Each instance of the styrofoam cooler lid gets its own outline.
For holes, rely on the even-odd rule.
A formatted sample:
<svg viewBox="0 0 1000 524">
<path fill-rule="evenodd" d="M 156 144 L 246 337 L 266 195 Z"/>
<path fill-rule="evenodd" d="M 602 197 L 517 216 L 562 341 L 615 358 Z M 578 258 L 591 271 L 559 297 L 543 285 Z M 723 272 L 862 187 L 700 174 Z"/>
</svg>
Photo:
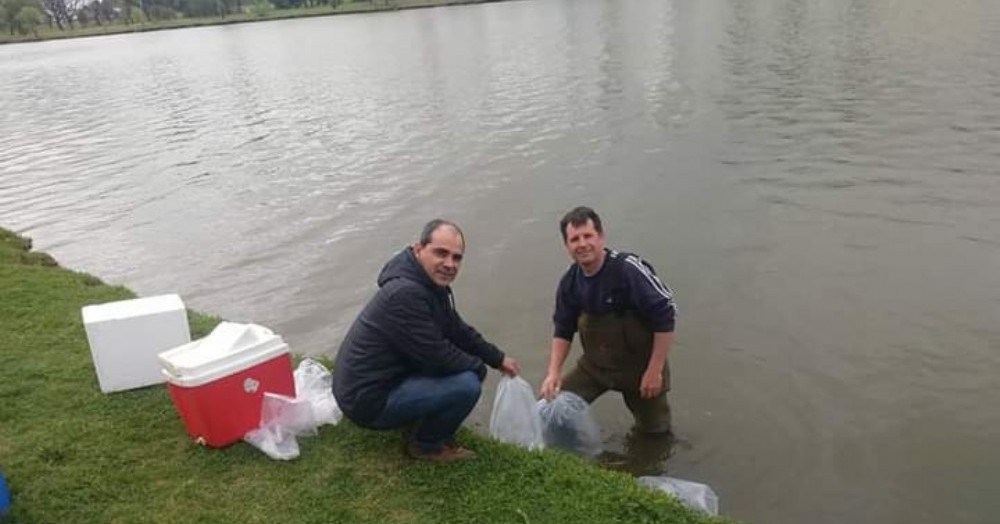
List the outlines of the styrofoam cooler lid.
<svg viewBox="0 0 1000 524">
<path fill-rule="evenodd" d="M 172 311 L 184 311 L 185 307 L 179 295 L 174 294 L 156 296 L 124 300 L 100 304 L 84 306 L 81 311 L 84 323 L 88 324 L 112 320 L 117 320 L 147 315 L 152 315 Z"/>
<path fill-rule="evenodd" d="M 157 355 L 167 380 L 178 385 L 189 387 L 206 383 L 238 372 L 288 352 L 288 347 L 281 337 L 265 327 L 253 324 L 243 324 L 228 322 L 222 322 L 206 337 L 161 353 Z"/>
</svg>

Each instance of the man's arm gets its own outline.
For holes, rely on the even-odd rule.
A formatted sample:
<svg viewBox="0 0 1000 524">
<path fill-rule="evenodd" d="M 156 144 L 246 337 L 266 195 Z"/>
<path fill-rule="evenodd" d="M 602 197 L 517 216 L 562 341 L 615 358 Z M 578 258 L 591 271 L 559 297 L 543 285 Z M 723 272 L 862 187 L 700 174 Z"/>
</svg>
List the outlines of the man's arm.
<svg viewBox="0 0 1000 524">
<path fill-rule="evenodd" d="M 504 352 L 488 341 L 474 328 L 463 321 L 458 313 L 453 311 L 456 321 L 456 334 L 457 344 L 459 348 L 480 358 L 487 364 L 509 376 L 517 376 L 520 372 L 519 365 L 516 360 L 504 354 Z"/>
<path fill-rule="evenodd" d="M 452 313 L 454 321 L 454 331 L 452 334 L 453 342 L 458 348 L 467 353 L 477 356 L 490 366 L 496 369 L 501 368 L 506 355 L 493 344 L 489 342 L 473 327 L 464 322 L 458 312 L 453 310 Z"/>
<path fill-rule="evenodd" d="M 569 352 L 571 345 L 571 340 L 553 336 L 547 374 L 542 384 L 540 391 L 541 396 L 548 399 L 552 399 L 558 394 L 562 384 L 561 377 L 561 370 Z"/>
<path fill-rule="evenodd" d="M 643 398 L 653 398 L 663 391 L 663 370 L 666 363 L 672 343 L 675 324 L 676 310 L 672 291 L 658 277 L 654 272 L 635 255 L 630 255 L 625 260 L 626 277 L 630 287 L 633 304 L 648 322 L 654 332 L 650 357 L 640 383 L 640 393 Z"/>
<path fill-rule="evenodd" d="M 573 273 L 577 266 L 572 266 L 561 278 L 556 291 L 555 310 L 553 314 L 554 333 L 551 344 L 549 363 L 546 376 L 540 389 L 541 396 L 548 399 L 554 398 L 561 388 L 561 370 L 570 350 L 572 341 L 577 328 L 576 324 L 580 313 L 580 308 L 572 289 Z"/>
<path fill-rule="evenodd" d="M 419 290 L 406 287 L 402 287 L 388 300 L 387 319 L 383 326 L 396 348 L 413 361 L 420 372 L 428 375 L 439 376 L 452 374 L 467 370 L 471 370 L 481 374 L 485 372 L 482 358 L 465 352 L 447 339 L 433 319 L 432 307 L 429 301 Z"/>
<path fill-rule="evenodd" d="M 653 338 L 652 349 L 649 361 L 640 383 L 640 393 L 642 398 L 653 398 L 660 394 L 663 390 L 663 372 L 668 356 L 673 337 L 673 332 L 655 332 Z"/>
</svg>

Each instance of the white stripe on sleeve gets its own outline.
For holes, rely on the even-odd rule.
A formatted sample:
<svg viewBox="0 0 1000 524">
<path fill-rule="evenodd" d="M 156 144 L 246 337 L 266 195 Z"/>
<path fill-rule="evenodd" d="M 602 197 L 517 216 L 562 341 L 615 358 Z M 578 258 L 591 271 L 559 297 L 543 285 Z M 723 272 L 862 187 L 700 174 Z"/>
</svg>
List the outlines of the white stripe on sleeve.
<svg viewBox="0 0 1000 524">
<path fill-rule="evenodd" d="M 648 267 L 635 255 L 630 255 L 625 258 L 626 262 L 637 268 L 655 290 L 665 298 L 672 301 L 673 297 L 673 292 L 659 279 L 657 275 L 650 271 Z"/>
</svg>

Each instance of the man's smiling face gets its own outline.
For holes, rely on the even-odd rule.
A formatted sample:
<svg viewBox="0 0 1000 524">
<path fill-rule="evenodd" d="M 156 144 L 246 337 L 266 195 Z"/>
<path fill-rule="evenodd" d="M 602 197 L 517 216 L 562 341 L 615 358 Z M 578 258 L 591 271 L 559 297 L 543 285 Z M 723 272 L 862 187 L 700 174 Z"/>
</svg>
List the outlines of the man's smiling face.
<svg viewBox="0 0 1000 524">
<path fill-rule="evenodd" d="M 461 234 L 452 226 L 443 223 L 431 234 L 430 241 L 426 244 L 417 243 L 413 247 L 413 251 L 417 260 L 434 283 L 441 287 L 446 287 L 452 283 L 457 276 L 464 254 L 464 240 Z"/>
<path fill-rule="evenodd" d="M 593 274 L 603 265 L 605 244 L 603 233 L 597 231 L 592 220 L 588 219 L 586 223 L 576 227 L 572 223 L 566 224 L 566 235 L 565 246 L 568 253 L 579 266 L 583 269 L 586 274 Z"/>
</svg>

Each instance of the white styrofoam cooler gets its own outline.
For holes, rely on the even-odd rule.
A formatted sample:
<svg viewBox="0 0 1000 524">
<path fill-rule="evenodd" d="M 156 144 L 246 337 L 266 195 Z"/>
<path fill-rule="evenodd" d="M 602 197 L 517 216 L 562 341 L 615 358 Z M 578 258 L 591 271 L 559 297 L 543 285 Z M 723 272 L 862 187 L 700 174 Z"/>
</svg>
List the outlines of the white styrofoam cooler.
<svg viewBox="0 0 1000 524">
<path fill-rule="evenodd" d="M 106 393 L 137 388 L 160 383 L 164 381 L 157 355 L 161 352 L 190 342 L 190 331 L 185 306 L 178 295 L 172 294 L 86 306 L 82 310 L 83 321 L 101 391 Z"/>
</svg>

